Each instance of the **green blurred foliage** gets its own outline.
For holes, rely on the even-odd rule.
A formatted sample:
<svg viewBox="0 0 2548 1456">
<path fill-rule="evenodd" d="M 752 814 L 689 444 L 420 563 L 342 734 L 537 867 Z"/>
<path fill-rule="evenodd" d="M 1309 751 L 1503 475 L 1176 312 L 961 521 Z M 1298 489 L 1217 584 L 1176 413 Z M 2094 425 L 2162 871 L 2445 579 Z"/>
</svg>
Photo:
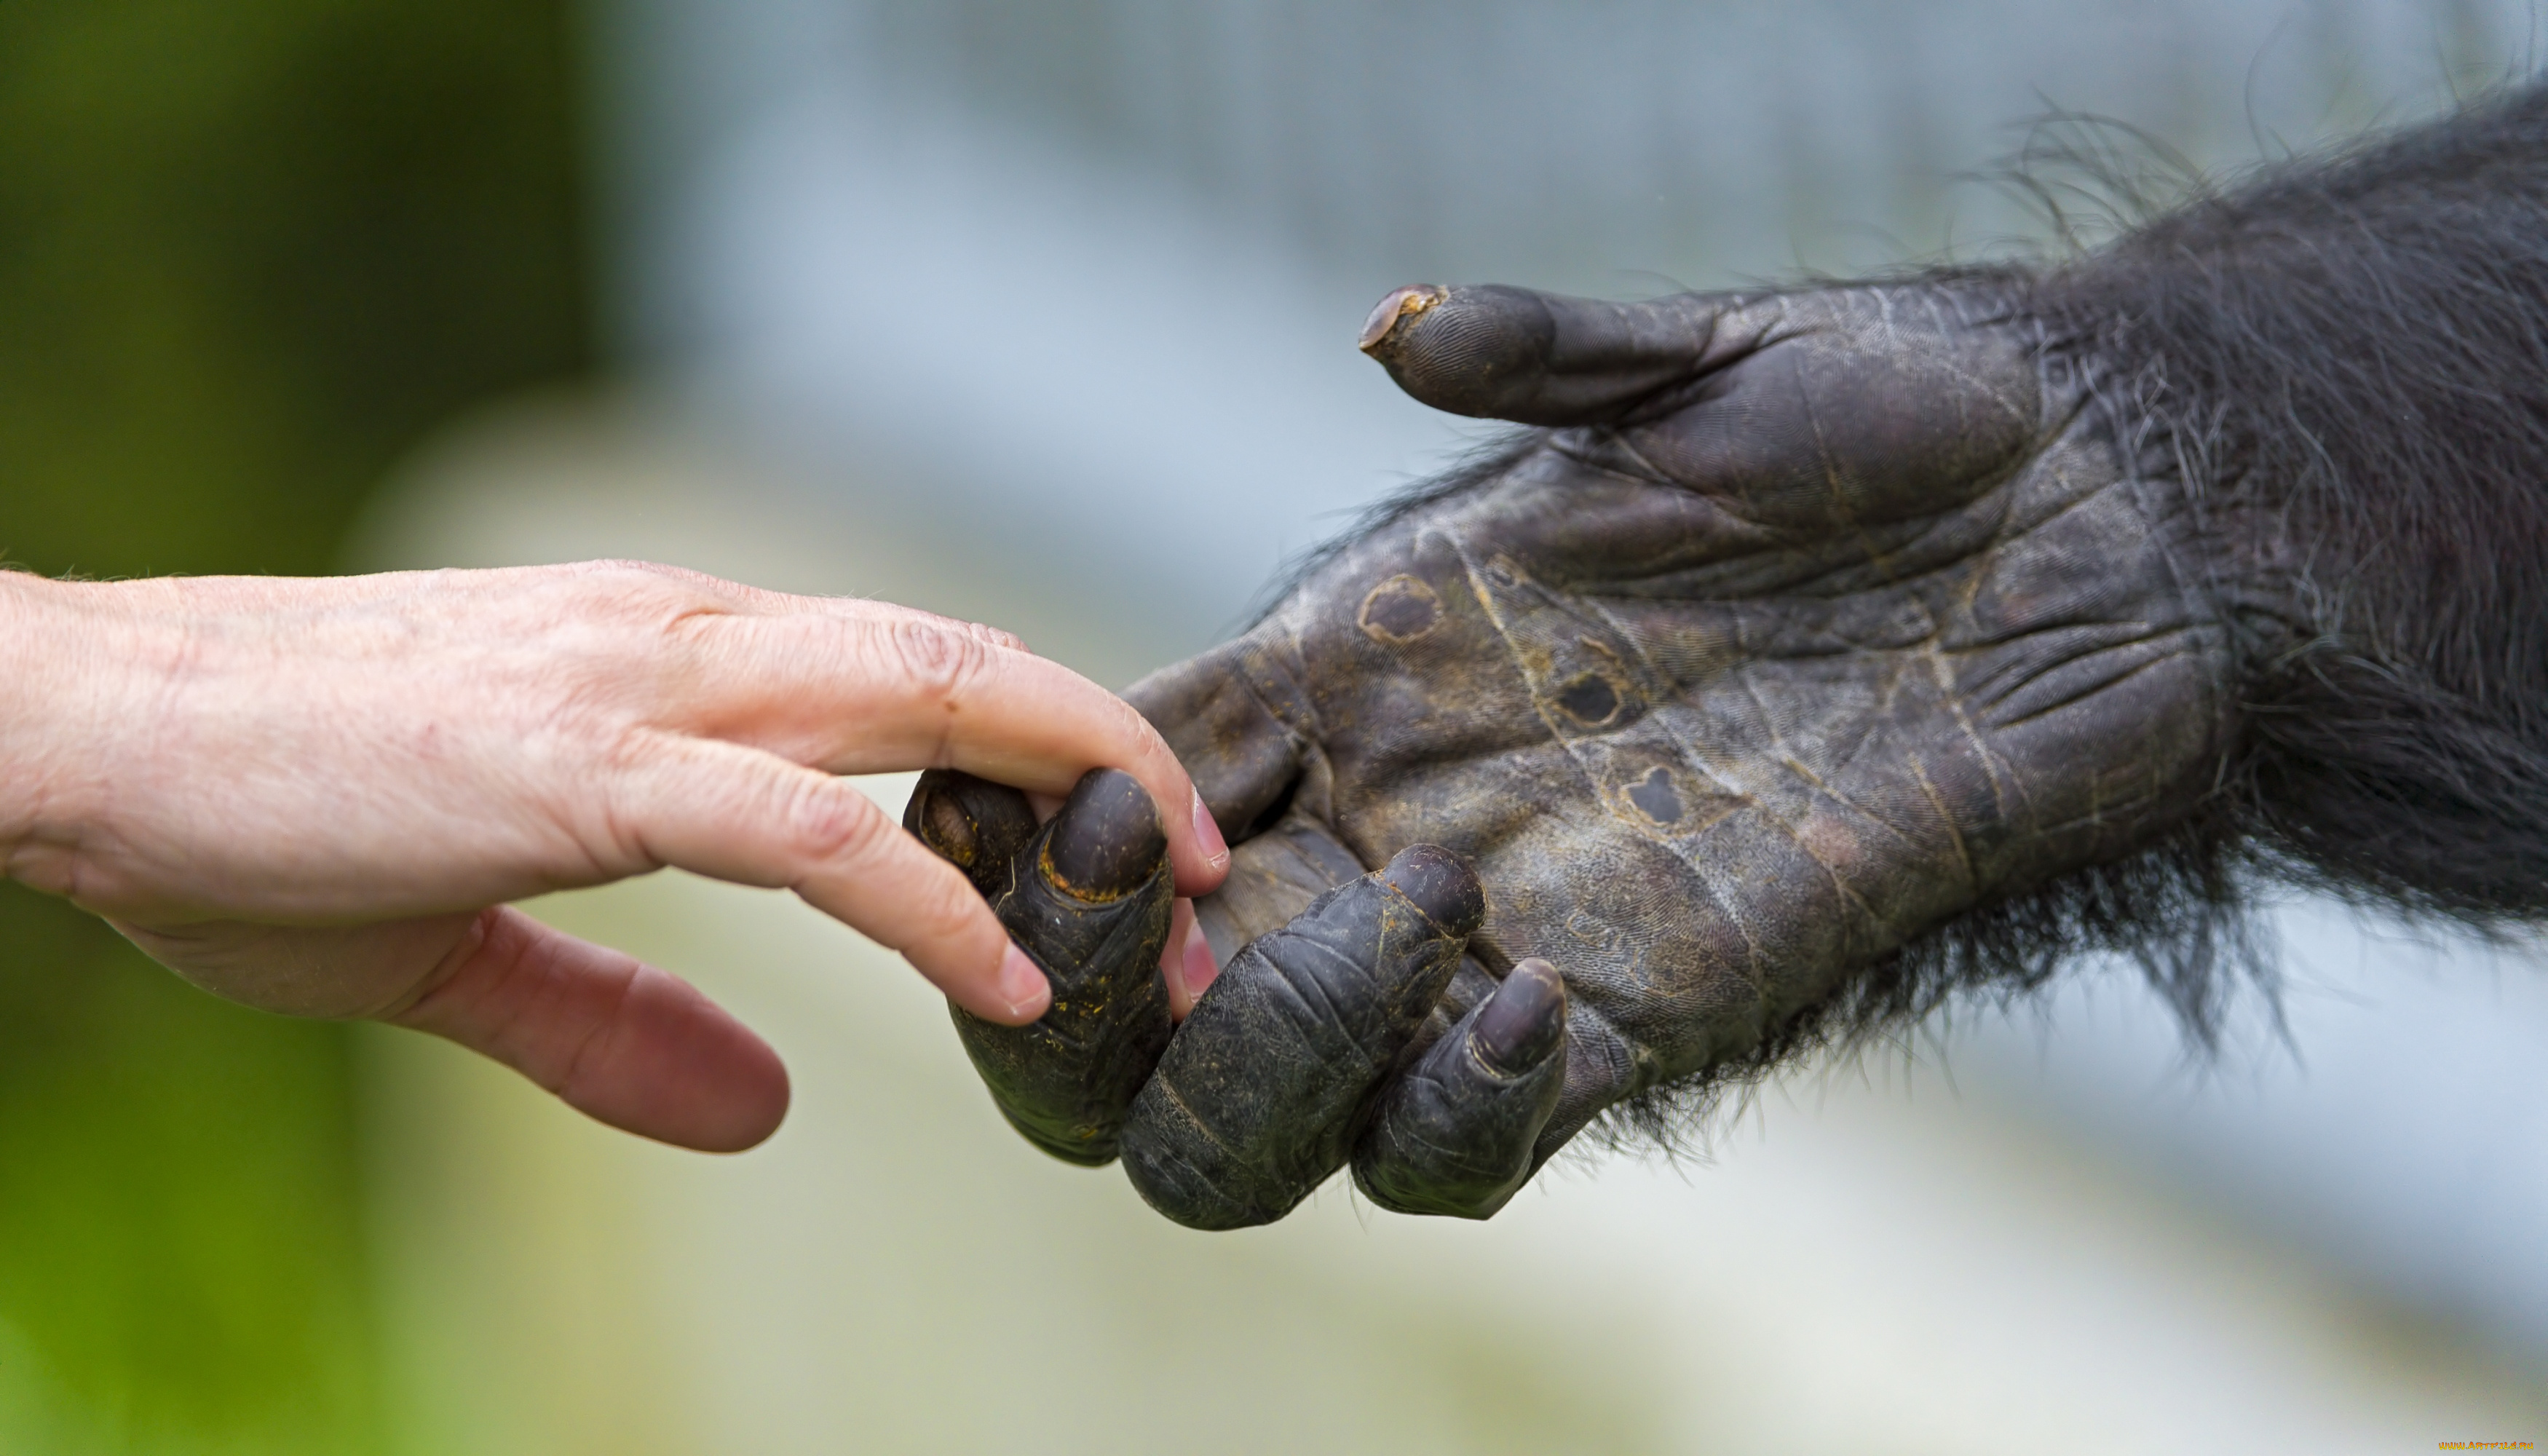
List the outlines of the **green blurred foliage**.
<svg viewBox="0 0 2548 1456">
<path fill-rule="evenodd" d="M 565 0 L 0 0 L 0 558 L 51 574 L 324 572 L 368 489 L 420 434 L 480 399 L 580 372 L 589 361 L 575 117 Z M 149 964 L 98 922 L 12 885 L 0 885 L 0 1451 L 350 1452 L 381 1445 L 346 1041 L 340 1029 L 272 1019 L 210 1000 Z"/>
<path fill-rule="evenodd" d="M 20 564 L 93 574 L 321 570 L 365 489 L 417 432 L 485 394 L 575 369 L 584 350 L 562 4 L 464 0 L 10 0 L 0 6 L 0 544 Z"/>
<path fill-rule="evenodd" d="M 374 1387 L 342 1029 L 264 1019 L 196 993 L 141 959 L 102 925 L 12 888 L 0 914 L 9 954 L 0 974 L 0 1450 L 53 1453 L 127 1451 L 352 1451 L 371 1444 Z"/>
</svg>

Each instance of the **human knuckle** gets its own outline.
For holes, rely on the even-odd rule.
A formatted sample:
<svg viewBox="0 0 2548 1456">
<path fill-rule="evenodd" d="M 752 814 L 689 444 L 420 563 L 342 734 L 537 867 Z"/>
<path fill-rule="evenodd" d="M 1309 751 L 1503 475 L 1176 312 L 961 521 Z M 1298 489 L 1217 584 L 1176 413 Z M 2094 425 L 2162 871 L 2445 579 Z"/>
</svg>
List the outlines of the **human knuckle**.
<svg viewBox="0 0 2548 1456">
<path fill-rule="evenodd" d="M 566 580 L 575 609 L 586 618 L 620 627 L 678 635 L 694 627 L 701 619 L 729 612 L 731 603 L 717 580 L 680 568 L 636 560 L 607 560 L 579 564 Z"/>
<path fill-rule="evenodd" d="M 557 569 L 562 580 L 598 600 L 610 600 L 647 597 L 682 586 L 680 570 L 634 559 L 612 558 L 578 563 Z"/>
<path fill-rule="evenodd" d="M 717 579 L 687 568 L 636 558 L 602 558 L 583 565 L 583 571 L 597 577 L 695 586 L 714 585 Z"/>
<path fill-rule="evenodd" d="M 796 781 L 785 792 L 780 815 L 789 842 L 808 863 L 839 864 L 864 860 L 877 851 L 882 815 L 857 790 L 832 778 L 810 777 Z"/>
<path fill-rule="evenodd" d="M 959 625 L 968 634 L 987 645 L 1012 652 L 1026 652 L 1031 651 L 1022 637 L 1005 629 L 978 622 L 964 622 Z"/>
<path fill-rule="evenodd" d="M 979 640 L 963 632 L 950 630 L 945 623 L 923 619 L 909 619 L 893 622 L 885 629 L 884 640 L 891 668 L 915 694 L 927 699 L 953 702 L 981 677 L 988 669 L 990 649 Z"/>
<path fill-rule="evenodd" d="M 623 782 L 657 765 L 665 755 L 664 735 L 647 724 L 631 721 L 589 700 L 589 694 L 570 694 L 559 705 L 555 722 L 559 730 L 589 744 L 592 769 L 607 781 Z"/>
<path fill-rule="evenodd" d="M 562 843 L 597 877 L 609 878 L 650 868 L 663 862 L 650 843 L 648 830 L 656 816 L 666 760 L 665 742 L 647 730 L 620 726 L 601 728 L 581 724 L 560 730 L 583 738 L 584 760 L 571 772 L 558 774 L 535 797 L 535 807 L 543 821 L 555 827 Z"/>
<path fill-rule="evenodd" d="M 1099 710 L 1109 728 L 1123 740 L 1137 767 L 1151 767 L 1179 775 L 1183 774 L 1174 755 L 1154 725 L 1130 701 L 1113 693 L 1100 691 L 1101 704 Z"/>
<path fill-rule="evenodd" d="M 923 608 L 887 604 L 884 611 L 896 620 L 929 625 L 954 632 L 973 632 L 977 625 L 964 619 L 950 616 Z"/>
<path fill-rule="evenodd" d="M 1023 638 L 1002 628 L 967 619 L 948 616 L 916 608 L 896 607 L 891 609 L 891 620 L 919 629 L 926 628 L 967 639 L 982 646 L 1004 652 L 1032 653 Z"/>
</svg>

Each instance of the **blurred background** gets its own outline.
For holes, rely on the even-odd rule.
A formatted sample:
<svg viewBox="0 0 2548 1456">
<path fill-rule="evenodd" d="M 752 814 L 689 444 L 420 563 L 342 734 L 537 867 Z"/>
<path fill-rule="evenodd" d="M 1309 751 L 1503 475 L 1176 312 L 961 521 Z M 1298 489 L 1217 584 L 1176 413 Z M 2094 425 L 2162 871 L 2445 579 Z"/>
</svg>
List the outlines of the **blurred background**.
<svg viewBox="0 0 2548 1456">
<path fill-rule="evenodd" d="M 1624 297 L 2041 246 L 2046 223 L 1990 178 L 2052 107 L 2121 118 L 2205 167 L 2230 167 L 2417 115 L 2533 69 L 2537 16 L 2511 0 L 1684 3 L 1400 0 L 13 0 L 0 7 L 0 555 L 45 573 L 316 572 L 644 555 L 786 590 L 868 593 L 1011 626 L 1047 654 L 1118 684 L 1228 632 L 1280 562 L 1478 438 L 1399 398 L 1349 343 L 1372 300 L 1408 281 L 1495 280 Z M 2301 898 L 2284 903 L 2281 1013 L 2255 998 L 2221 1059 L 2195 1062 L 2128 971 L 2087 965 L 2042 1004 L 1963 1008 L 1903 1046 L 1801 1070 L 1729 1112 L 1695 1159 L 1578 1158 L 1483 1227 L 1394 1219 L 1332 1188 L 1274 1229 L 1197 1236 L 1148 1216 L 1120 1180 L 1041 1159 L 990 1113 L 928 991 L 892 957 L 782 897 L 665 875 L 533 908 L 694 978 L 776 1041 L 798 1079 L 789 1126 L 755 1153 L 704 1159 L 608 1134 L 440 1043 L 256 1016 L 194 993 L 65 907 L 0 884 L 0 1450 L 37 1452 L 1600 1451 L 2398 1450 L 2548 1435 L 2548 987 L 2531 947 L 2480 947 Z"/>
</svg>

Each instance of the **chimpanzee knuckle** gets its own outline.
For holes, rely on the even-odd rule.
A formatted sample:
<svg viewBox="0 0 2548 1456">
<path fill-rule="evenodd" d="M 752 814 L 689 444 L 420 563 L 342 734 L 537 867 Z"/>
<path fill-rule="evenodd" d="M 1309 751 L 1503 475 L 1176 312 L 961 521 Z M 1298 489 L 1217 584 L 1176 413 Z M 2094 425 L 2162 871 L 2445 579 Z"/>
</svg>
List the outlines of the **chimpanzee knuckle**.
<svg viewBox="0 0 2548 1456">
<path fill-rule="evenodd" d="M 1203 740 L 1215 731 L 1211 723 L 1213 712 L 1238 679 L 1238 656 L 1246 640 L 1242 638 L 1152 673 L 1126 689 L 1123 695 L 1128 704 L 1178 750 L 1207 747 Z"/>
<path fill-rule="evenodd" d="M 1389 1127 L 1386 1136 L 1367 1143 L 1357 1154 L 1353 1166 L 1355 1183 L 1380 1208 L 1403 1215 L 1483 1219 L 1500 1210 L 1528 1167 L 1529 1151 L 1526 1144 L 1504 1168 L 1460 1145 L 1463 1131 L 1450 1127 L 1423 1129 L 1410 1120 Z M 1442 1138 L 1437 1142 L 1427 1140 L 1428 1135 Z"/>
<path fill-rule="evenodd" d="M 1293 1026 L 1302 1044 L 1320 1049 L 1324 1059 L 1343 1064 L 1385 1061 L 1395 1048 L 1388 1041 L 1389 1029 L 1376 1014 L 1371 993 L 1378 982 L 1374 967 L 1349 952 L 1327 944 L 1320 937 L 1295 931 L 1268 937 L 1262 958 L 1276 972 L 1266 980 L 1270 1001 Z"/>
<path fill-rule="evenodd" d="M 935 853 L 963 871 L 986 900 L 995 900 L 1010 881 L 1011 864 L 1039 827 L 1028 799 L 1021 791 L 955 770 L 938 769 L 923 773 L 906 806 L 903 828 Z"/>
<path fill-rule="evenodd" d="M 1255 642 L 1244 638 L 1144 679 L 1126 692 L 1127 704 L 1184 768 L 1210 811 L 1233 844 L 1278 805 L 1299 777 L 1305 739 L 1283 720 L 1270 694 L 1283 709 L 1295 709 L 1308 695 L 1294 678 L 1276 679 L 1257 670 Z"/>
<path fill-rule="evenodd" d="M 1158 1213 L 1185 1227 L 1204 1229 L 1228 1229 L 1265 1224 L 1281 1217 L 1309 1190 L 1270 1189 L 1244 1156 L 1225 1142 L 1208 1120 L 1185 1102 L 1168 1076 L 1154 1076 L 1138 1095 L 1123 1127 L 1122 1154 L 1126 1172 L 1138 1194 Z"/>
<path fill-rule="evenodd" d="M 1500 1209 L 1526 1179 L 1533 1165 L 1535 1140 L 1555 1108 L 1562 1089 L 1563 1062 L 1550 1059 L 1509 1077 L 1477 1057 L 1466 1027 L 1425 1053 L 1414 1068 L 1390 1085 L 1354 1155 L 1356 1181 L 1380 1205 L 1401 1213 L 1484 1219 Z"/>
<path fill-rule="evenodd" d="M 1538 1147 L 1545 1156 L 1603 1111 L 1626 1099 L 1697 1070 L 1702 1063 L 1662 1055 L 1621 1031 L 1601 1008 L 1583 999 L 1571 1000 L 1566 1024 L 1562 1086 L 1556 1110 L 1541 1133 Z M 1685 1004 L 1668 1010 L 1681 1021 L 1708 1026 L 1720 1020 L 1720 1013 L 1710 1006 Z"/>
<path fill-rule="evenodd" d="M 1411 914 L 1376 876 L 1351 882 L 1315 904 L 1288 928 L 1261 938 L 1234 957 L 1169 1045 L 1156 1075 L 1138 1098 L 1125 1147 L 1127 1166 L 1144 1197 L 1175 1219 L 1201 1227 L 1231 1227 L 1277 1219 L 1346 1160 L 1359 1118 L 1448 977 L 1448 966 L 1404 943 L 1391 927 Z"/>
</svg>

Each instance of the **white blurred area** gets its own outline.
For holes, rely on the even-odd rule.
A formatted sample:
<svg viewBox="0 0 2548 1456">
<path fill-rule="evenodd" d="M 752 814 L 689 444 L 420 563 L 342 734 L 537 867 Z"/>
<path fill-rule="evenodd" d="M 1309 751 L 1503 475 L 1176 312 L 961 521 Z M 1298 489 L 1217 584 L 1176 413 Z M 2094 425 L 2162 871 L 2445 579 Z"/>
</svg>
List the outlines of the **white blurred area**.
<svg viewBox="0 0 2548 1456">
<path fill-rule="evenodd" d="M 610 1135 L 441 1045 L 383 1034 L 371 1043 L 379 1243 L 415 1452 L 1263 1451 L 2383 1451 L 2548 1436 L 2548 976 L 2530 952 L 2409 940 L 2311 902 L 2285 913 L 2288 1046 L 2257 1007 L 2217 1066 L 2189 1067 L 2155 1003 L 2123 973 L 2088 969 L 2036 1015 L 1968 1011 L 1913 1049 L 1801 1072 L 1762 1094 L 1700 1163 L 1585 1157 L 1482 1227 L 1380 1215 L 1334 1187 L 1275 1228 L 1199 1236 L 1148 1215 L 1116 1173 L 1066 1169 L 1020 1143 L 976 1088 L 934 995 L 897 960 L 783 897 L 665 875 L 533 908 L 695 979 L 778 1043 L 798 1086 L 789 1125 L 763 1150 L 711 1160 Z M 360 566 L 477 566 L 629 554 L 792 591 L 865 593 L 1000 623 L 1099 680 L 1118 683 L 1227 633 L 1279 562 L 1477 437 L 1402 400 L 1349 344 L 1365 307 L 1395 283 L 1486 279 L 1629 295 L 1978 247 L 2028 219 L 1954 173 L 1987 164 L 2046 102 L 2118 115 L 2213 162 L 2416 113 L 2527 61 L 2530 16 L 2513 5 L 1584 4 L 1108 0 L 619 0 L 595 6 L 624 384 L 591 397 L 529 400 L 457 428 L 391 485 L 364 533 Z"/>
</svg>

